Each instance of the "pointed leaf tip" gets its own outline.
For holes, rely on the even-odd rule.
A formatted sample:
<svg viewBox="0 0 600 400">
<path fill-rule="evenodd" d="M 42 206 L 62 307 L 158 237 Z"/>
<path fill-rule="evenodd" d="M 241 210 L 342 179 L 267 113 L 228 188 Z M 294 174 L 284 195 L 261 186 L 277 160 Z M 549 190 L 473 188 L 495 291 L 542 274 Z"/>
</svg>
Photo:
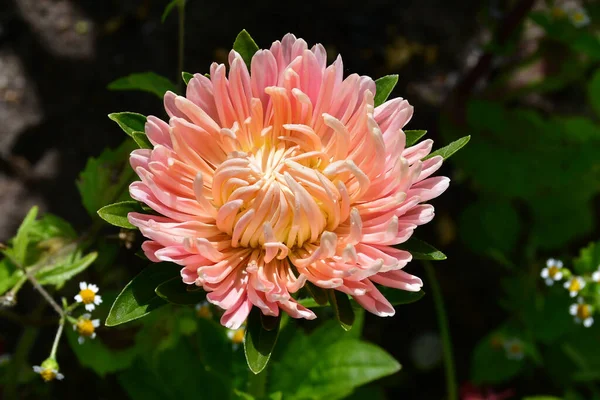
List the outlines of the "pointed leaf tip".
<svg viewBox="0 0 600 400">
<path fill-rule="evenodd" d="M 247 31 L 244 28 L 238 35 L 235 40 L 233 46 L 233 50 L 240 54 L 242 58 L 246 64 L 249 69 L 253 55 L 260 49 L 256 43 Z"/>
</svg>

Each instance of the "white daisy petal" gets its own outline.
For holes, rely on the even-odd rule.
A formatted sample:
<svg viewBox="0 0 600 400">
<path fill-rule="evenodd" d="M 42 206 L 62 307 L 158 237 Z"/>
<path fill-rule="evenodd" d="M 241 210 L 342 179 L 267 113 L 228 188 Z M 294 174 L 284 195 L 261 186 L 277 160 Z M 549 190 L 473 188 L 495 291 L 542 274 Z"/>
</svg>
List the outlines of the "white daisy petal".
<svg viewBox="0 0 600 400">
<path fill-rule="evenodd" d="M 81 303 L 83 300 L 81 295 L 79 294 L 75 296 L 74 295 L 74 299 L 78 302 Z"/>
<path fill-rule="evenodd" d="M 78 338 L 78 342 L 81 346 L 85 341 L 85 338 L 83 336 L 79 336 Z"/>
<path fill-rule="evenodd" d="M 551 278 L 547 278 L 545 281 L 546 285 L 549 286 L 553 286 L 554 282 L 555 281 Z"/>
<path fill-rule="evenodd" d="M 554 265 L 555 264 L 555 260 L 553 258 L 549 258 L 546 262 L 546 265 L 548 268 Z"/>
<path fill-rule="evenodd" d="M 40 374 L 43 370 L 40 366 L 33 366 L 33 371 L 36 373 Z"/>
<path fill-rule="evenodd" d="M 560 271 L 555 274 L 554 279 L 557 281 L 561 280 L 563 276 L 563 273 Z"/>
<path fill-rule="evenodd" d="M 58 380 L 62 380 L 64 379 L 64 375 L 58 372 L 56 372 L 56 379 Z"/>
<path fill-rule="evenodd" d="M 86 310 L 91 312 L 92 311 L 95 309 L 95 305 L 92 303 L 88 304 L 86 304 L 85 307 Z"/>
<path fill-rule="evenodd" d="M 595 320 L 591 317 L 588 317 L 583 321 L 583 325 L 588 328 L 592 326 L 594 321 Z"/>
<path fill-rule="evenodd" d="M 82 291 L 86 289 L 87 287 L 87 283 L 85 282 L 80 282 L 79 286 Z"/>
<path fill-rule="evenodd" d="M 92 320 L 92 325 L 93 323 L 94 328 L 96 328 L 100 326 L 100 320 L 98 319 L 94 319 L 96 320 Z"/>
<path fill-rule="evenodd" d="M 540 276 L 543 278 L 547 278 L 549 276 L 549 272 L 547 268 L 543 268 L 541 271 Z"/>
<path fill-rule="evenodd" d="M 570 315 L 576 316 L 575 315 L 577 314 L 578 304 L 572 304 L 571 306 L 570 304 L 569 311 Z"/>
</svg>

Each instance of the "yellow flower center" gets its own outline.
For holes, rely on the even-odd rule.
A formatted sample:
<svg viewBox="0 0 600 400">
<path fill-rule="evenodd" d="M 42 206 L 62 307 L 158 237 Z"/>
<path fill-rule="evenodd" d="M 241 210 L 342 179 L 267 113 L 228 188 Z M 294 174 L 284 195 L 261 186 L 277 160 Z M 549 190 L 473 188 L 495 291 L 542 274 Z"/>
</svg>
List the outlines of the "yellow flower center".
<svg viewBox="0 0 600 400">
<path fill-rule="evenodd" d="M 579 304 L 577 308 L 577 317 L 582 320 L 584 320 L 590 317 L 591 315 L 591 307 L 587 304 Z"/>
<path fill-rule="evenodd" d="M 569 287 L 569 291 L 573 292 L 577 292 L 580 291 L 581 287 L 579 280 L 575 279 L 573 279 L 570 284 Z"/>
<path fill-rule="evenodd" d="M 574 21 L 579 22 L 583 21 L 585 18 L 583 14 L 584 13 L 574 13 L 573 16 L 572 15 Z"/>
<path fill-rule="evenodd" d="M 94 302 L 95 297 L 95 293 L 90 289 L 85 289 L 80 291 L 80 295 L 84 304 L 90 304 Z"/>
<path fill-rule="evenodd" d="M 44 381 L 47 382 L 54 380 L 56 377 L 56 373 L 54 370 L 50 369 L 42 369 L 42 371 L 40 373 L 41 376 Z"/>
<path fill-rule="evenodd" d="M 242 328 L 235 331 L 231 339 L 232 342 L 236 344 L 242 343 L 244 338 L 245 333 L 245 329 Z"/>
<path fill-rule="evenodd" d="M 77 323 L 76 327 L 78 332 L 81 336 L 88 337 L 92 336 L 95 330 L 95 328 L 91 320 L 87 319 L 80 319 Z"/>
<path fill-rule="evenodd" d="M 552 15 L 556 18 L 561 18 L 565 16 L 566 14 L 566 13 L 563 8 L 559 7 L 554 7 L 552 10 Z"/>
<path fill-rule="evenodd" d="M 197 309 L 196 313 L 198 317 L 208 319 L 212 318 L 212 313 L 209 306 L 205 305 Z"/>
<path fill-rule="evenodd" d="M 518 354 L 522 352 L 522 348 L 520 344 L 518 343 L 513 343 L 509 348 L 510 353 L 514 354 Z"/>
<path fill-rule="evenodd" d="M 559 268 L 555 266 L 552 266 L 548 268 L 548 273 L 551 278 L 554 278 L 555 276 L 560 270 Z"/>
</svg>

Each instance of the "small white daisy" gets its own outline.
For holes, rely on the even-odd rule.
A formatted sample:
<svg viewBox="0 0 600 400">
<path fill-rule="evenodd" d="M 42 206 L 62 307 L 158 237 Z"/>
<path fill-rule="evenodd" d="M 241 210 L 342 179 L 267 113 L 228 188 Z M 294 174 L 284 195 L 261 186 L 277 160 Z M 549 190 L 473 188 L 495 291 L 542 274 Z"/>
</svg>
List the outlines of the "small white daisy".
<svg viewBox="0 0 600 400">
<path fill-rule="evenodd" d="M 245 326 L 241 326 L 240 328 L 236 329 L 228 329 L 227 332 L 227 336 L 231 341 L 233 344 L 233 349 L 237 349 L 242 342 L 243 342 L 245 334 Z"/>
<path fill-rule="evenodd" d="M 33 366 L 33 371 L 41 376 L 45 382 L 49 382 L 53 380 L 64 380 L 64 375 L 59 372 L 58 364 L 55 359 L 49 358 L 42 363 L 41 366 Z"/>
<path fill-rule="evenodd" d="M 90 320 L 91 316 L 90 314 L 84 314 L 78 318 L 77 323 L 73 325 L 73 329 L 77 331 L 80 335 L 78 339 L 79 344 L 83 344 L 86 338 L 95 339 L 96 335 L 95 329 L 99 327 L 100 323 L 99 319 Z"/>
<path fill-rule="evenodd" d="M 573 316 L 576 323 L 582 323 L 584 327 L 591 327 L 594 321 L 593 314 L 593 307 L 589 304 L 585 303 L 583 298 L 579 297 L 577 303 L 571 305 L 569 309 L 569 313 Z"/>
<path fill-rule="evenodd" d="M 516 338 L 512 338 L 504 341 L 504 350 L 505 348 L 507 358 L 514 360 L 520 360 L 524 358 L 524 344 L 520 339 Z"/>
<path fill-rule="evenodd" d="M 10 354 L 1 354 L 0 357 L 0 366 L 6 365 L 7 364 L 11 361 L 12 357 Z"/>
<path fill-rule="evenodd" d="M 570 294 L 571 297 L 576 297 L 579 293 L 585 286 L 586 285 L 585 281 L 582 277 L 574 276 L 563 284 L 564 288 L 568 290 Z"/>
<path fill-rule="evenodd" d="M 94 310 L 96 306 L 102 303 L 101 296 L 97 295 L 99 289 L 97 285 L 93 284 L 88 284 L 85 282 L 80 282 L 80 292 L 74 297 L 76 301 L 85 305 L 85 309 L 90 312 Z"/>
<path fill-rule="evenodd" d="M 571 22 L 575 27 L 580 28 L 586 26 L 590 23 L 590 18 L 585 9 L 580 7 L 578 7 L 569 11 L 569 18 Z"/>
<path fill-rule="evenodd" d="M 203 301 L 195 305 L 196 315 L 201 318 L 211 319 L 213 315 L 210 304 L 206 301 Z"/>
<path fill-rule="evenodd" d="M 545 279 L 545 281 L 548 286 L 552 286 L 555 281 L 560 281 L 563 277 L 562 269 L 563 265 L 562 261 L 551 258 L 546 261 L 546 267 L 541 270 L 540 276 Z"/>
</svg>

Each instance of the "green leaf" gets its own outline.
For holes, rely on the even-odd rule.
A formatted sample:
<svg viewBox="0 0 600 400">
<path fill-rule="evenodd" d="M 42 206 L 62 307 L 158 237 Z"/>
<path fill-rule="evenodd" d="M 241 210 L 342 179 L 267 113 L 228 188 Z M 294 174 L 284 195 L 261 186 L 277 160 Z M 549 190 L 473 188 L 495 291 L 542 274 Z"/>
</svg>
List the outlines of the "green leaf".
<svg viewBox="0 0 600 400">
<path fill-rule="evenodd" d="M 279 322 L 275 329 L 267 330 L 263 327 L 260 316 L 261 312 L 257 307 L 253 307 L 248 318 L 247 323 L 246 331 L 244 339 L 244 351 L 248 366 L 254 374 L 258 374 L 266 367 L 276 343 L 279 333 Z"/>
<path fill-rule="evenodd" d="M 98 158 L 89 158 L 85 168 L 81 173 L 77 182 L 77 186 L 82 198 L 83 205 L 92 217 L 97 217 L 97 211 L 106 205 L 123 200 L 130 200 L 128 189 L 129 184 L 133 181 L 135 174 L 129 164 L 129 155 L 136 147 L 132 141 L 128 140 L 114 150 L 108 149 L 104 150 Z"/>
<path fill-rule="evenodd" d="M 465 136 L 453 142 L 446 146 L 435 151 L 424 158 L 423 160 L 425 160 L 439 155 L 443 157 L 444 160 L 447 159 L 467 144 L 470 140 L 471 136 Z"/>
<path fill-rule="evenodd" d="M 6 258 L 5 258 L 0 261 L 0 296 L 4 295 L 7 291 L 13 288 L 16 283 L 20 280 L 23 275 L 22 271 L 16 268 L 13 263 Z"/>
<path fill-rule="evenodd" d="M 355 388 L 388 375 L 395 373 L 400 370 L 400 364 L 386 352 L 376 345 L 356 340 L 343 340 L 334 343 L 321 351 L 317 360 L 301 375 L 303 378 L 290 394 L 290 399 L 321 399 L 338 398 L 340 392 L 349 394 Z"/>
<path fill-rule="evenodd" d="M 63 284 L 74 276 L 82 272 L 86 269 L 96 260 L 98 253 L 94 252 L 88 254 L 84 257 L 81 257 L 77 251 L 74 255 L 72 260 L 65 260 L 49 268 L 44 268 L 36 274 L 36 278 L 41 285 L 49 285 L 62 286 Z"/>
<path fill-rule="evenodd" d="M 239 33 L 234 42 L 233 46 L 233 50 L 240 54 L 246 64 L 248 68 L 250 68 L 251 62 L 253 56 L 259 49 L 258 45 L 257 45 L 248 32 L 244 29 Z"/>
<path fill-rule="evenodd" d="M 309 281 L 307 281 L 305 287 L 307 291 L 315 301 L 317 305 L 323 306 L 328 303 L 328 292 L 324 289 L 315 285 Z"/>
<path fill-rule="evenodd" d="M 156 287 L 155 291 L 158 296 L 170 303 L 181 305 L 192 305 L 200 303 L 206 299 L 206 292 L 200 288 L 193 285 L 186 284 L 182 281 L 180 276 L 175 277 L 162 283 Z"/>
<path fill-rule="evenodd" d="M 157 74 L 153 72 L 146 72 L 142 73 L 135 73 L 118 79 L 110 83 L 107 88 L 110 90 L 137 90 L 152 93 L 162 99 L 164 95 L 167 91 L 176 91 L 176 86 L 169 79 Z"/>
<path fill-rule="evenodd" d="M 177 6 L 183 7 L 185 4 L 185 0 L 172 0 L 165 8 L 161 17 L 161 23 L 164 23 L 166 19 L 171 12 L 174 7 Z M 182 10 L 179 11 L 182 12 Z"/>
<path fill-rule="evenodd" d="M 406 147 L 408 147 L 413 145 L 417 143 L 419 139 L 420 139 L 428 132 L 425 130 L 405 130 L 404 132 L 406 136 Z"/>
<path fill-rule="evenodd" d="M 145 133 L 141 132 L 135 132 L 131 135 L 136 144 L 142 149 L 151 149 L 154 147 L 150 141 Z"/>
<path fill-rule="evenodd" d="M 38 212 L 38 207 L 34 205 L 30 210 L 26 216 L 18 229 L 17 234 L 13 241 L 14 256 L 17 262 L 22 264 L 20 265 L 25 267 L 27 248 L 29 244 L 30 240 L 29 234 L 35 222 Z"/>
<path fill-rule="evenodd" d="M 355 318 L 354 312 L 347 294 L 340 292 L 337 290 L 328 290 L 329 296 L 329 301 L 334 311 L 337 320 L 342 328 L 347 331 L 351 329 L 354 322 Z"/>
<path fill-rule="evenodd" d="M 396 85 L 398 81 L 398 75 L 388 75 L 375 80 L 376 88 L 376 92 L 374 98 L 374 103 L 375 107 L 379 106 L 385 102 Z"/>
<path fill-rule="evenodd" d="M 588 84 L 588 95 L 589 101 L 597 116 L 600 118 L 600 69 L 597 69 L 592 78 Z"/>
<path fill-rule="evenodd" d="M 448 258 L 441 252 L 429 244 L 425 242 L 415 238 L 409 238 L 406 242 L 396 245 L 393 247 L 410 252 L 414 259 L 423 260 L 440 261 Z"/>
<path fill-rule="evenodd" d="M 182 71 L 182 78 L 185 84 L 187 85 L 189 82 L 194 76 L 193 74 L 189 73 L 184 71 L 183 73 Z"/>
<path fill-rule="evenodd" d="M 580 251 L 579 257 L 574 260 L 574 269 L 577 274 L 588 274 L 592 273 L 600 268 L 600 242 L 594 242 L 583 248 Z"/>
<path fill-rule="evenodd" d="M 113 304 L 105 323 L 106 326 L 116 326 L 142 317 L 168 303 L 155 293 L 155 288 L 164 282 L 174 277 L 179 275 L 179 269 L 175 265 L 164 263 L 159 263 L 148 266 L 131 281 L 126 285 Z"/>
<path fill-rule="evenodd" d="M 144 132 L 147 119 L 144 115 L 136 113 L 130 112 L 121 112 L 117 113 L 112 113 L 108 115 L 109 118 L 118 124 L 121 129 L 128 135 L 133 138 L 133 132 Z"/>
<path fill-rule="evenodd" d="M 381 292 L 392 305 L 401 305 L 413 303 L 419 300 L 425 296 L 425 291 L 421 290 L 417 292 L 413 292 L 381 286 L 378 286 L 379 291 Z"/>
<path fill-rule="evenodd" d="M 98 215 L 107 222 L 115 226 L 128 229 L 138 229 L 128 221 L 127 215 L 131 212 L 143 212 L 139 202 L 131 200 L 132 201 L 125 201 L 112 204 L 103 207 L 97 211 Z"/>
</svg>

